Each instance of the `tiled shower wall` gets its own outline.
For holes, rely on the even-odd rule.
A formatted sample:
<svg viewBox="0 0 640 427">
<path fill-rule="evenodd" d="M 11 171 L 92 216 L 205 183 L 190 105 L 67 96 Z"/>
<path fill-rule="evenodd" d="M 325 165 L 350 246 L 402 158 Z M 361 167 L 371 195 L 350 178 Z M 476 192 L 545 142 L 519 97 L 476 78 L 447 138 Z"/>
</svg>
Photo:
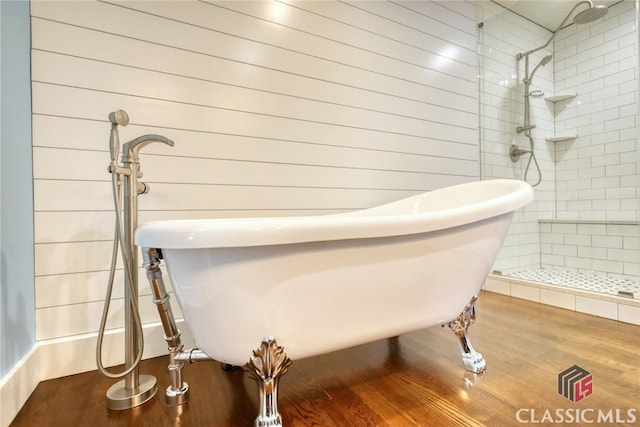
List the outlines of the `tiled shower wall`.
<svg viewBox="0 0 640 427">
<path fill-rule="evenodd" d="M 611 6 L 605 18 L 589 25 L 574 25 L 558 32 L 555 41 L 555 88 L 557 94 L 576 94 L 575 98 L 555 105 L 555 122 L 557 135 L 577 135 L 578 138 L 556 144 L 557 219 L 638 220 L 638 182 L 638 98 L 638 33 L 636 29 L 636 0 L 626 0 Z"/>
<path fill-rule="evenodd" d="M 590 274 L 596 273 L 600 275 L 635 281 L 640 277 L 640 239 L 638 235 L 638 224 L 634 221 L 593 221 L 589 220 L 549 221 L 542 220 L 540 224 L 541 252 L 541 267 L 547 269 L 557 269 Z"/>
<path fill-rule="evenodd" d="M 509 159 L 509 149 L 512 144 L 517 144 L 520 148 L 529 149 L 529 139 L 516 133 L 516 128 L 523 125 L 524 115 L 524 61 L 516 61 L 516 55 L 544 44 L 552 36 L 550 32 L 492 2 L 482 2 L 481 23 L 478 29 L 480 60 L 481 175 L 483 179 L 501 178 L 524 179 L 528 155 L 523 156 L 516 164 Z M 553 116 L 543 100 L 532 98 L 530 103 L 531 109 L 531 121 L 536 127 L 532 132 L 535 152 L 542 171 L 542 180 L 535 190 L 536 200 L 515 213 L 514 220 L 494 268 L 505 273 L 514 270 L 539 267 L 539 240 L 538 219 L 553 217 L 555 204 L 555 169 L 553 161 L 553 145 L 545 142 L 544 137 L 553 134 Z M 541 90 L 548 94 L 553 92 L 553 63 L 549 63 L 536 72 L 531 90 Z M 550 49 L 544 49 L 530 56 L 529 73 L 546 54 L 550 53 Z M 532 162 L 526 180 L 533 184 L 539 177 Z"/>
<path fill-rule="evenodd" d="M 33 139 L 35 210 L 35 244 L 37 341 L 42 342 L 81 339 L 97 331 L 110 262 L 114 218 L 108 164 L 109 112 L 124 108 L 132 122 L 119 130 L 122 142 L 146 133 L 159 133 L 175 140 L 175 148 L 152 144 L 143 150 L 142 169 L 152 191 L 140 197 L 140 222 L 168 218 L 324 214 L 364 208 L 436 188 L 478 179 L 478 97 L 475 4 L 462 1 L 400 3 L 384 2 L 92 2 L 33 1 L 32 6 Z M 109 329 L 122 326 L 122 274 L 119 269 Z M 143 322 L 158 320 L 149 297 L 142 298 Z M 148 295 L 145 278 L 140 274 L 141 292 Z"/>
<path fill-rule="evenodd" d="M 636 0 L 626 0 L 611 6 L 605 18 L 588 25 L 571 25 L 559 31 L 547 52 L 543 50 L 532 63 L 536 64 L 545 53 L 554 53 L 554 61 L 536 73 L 533 89 L 543 89 L 546 95 L 576 95 L 570 99 L 553 103 L 542 99 L 533 100 L 535 124 L 545 123 L 543 132 L 536 128 L 536 153 L 548 154 L 550 172 L 543 171 L 543 181 L 535 190 L 538 209 L 523 221 L 530 225 L 521 227 L 538 236 L 538 220 L 545 220 L 540 226 L 540 252 L 529 250 L 525 256 L 514 257 L 506 244 L 495 269 L 507 272 L 541 267 L 600 273 L 638 279 L 638 263 L 630 261 L 629 257 L 639 257 L 638 249 L 631 249 L 639 236 L 638 217 L 639 154 L 637 133 L 638 51 L 638 34 L 636 28 Z M 508 73 L 516 73 L 515 54 L 544 44 L 552 34 L 494 5 L 479 33 L 481 44 L 481 88 L 482 176 L 514 177 L 514 169 L 505 153 L 506 145 L 515 138 L 514 125 L 522 116 L 517 85 Z M 603 247 L 602 231 L 566 234 L 555 231 L 571 229 L 586 231 L 594 219 L 598 227 L 615 230 L 608 240 L 608 246 L 620 239 L 620 246 Z M 508 238 L 507 243 L 534 240 L 534 236 L 522 233 L 518 227 Z M 502 121 L 495 119 L 492 109 L 485 108 L 485 98 L 502 108 Z M 543 142 L 545 136 L 578 136 L 561 142 Z M 550 67 L 547 86 L 543 86 L 545 75 L 540 73 Z M 510 117 L 514 118 L 500 134 L 500 126 Z M 502 65 L 498 66 L 497 53 L 505 53 Z M 613 260 L 622 253 L 627 261 Z M 582 242 L 576 247 L 577 238 Z"/>
</svg>

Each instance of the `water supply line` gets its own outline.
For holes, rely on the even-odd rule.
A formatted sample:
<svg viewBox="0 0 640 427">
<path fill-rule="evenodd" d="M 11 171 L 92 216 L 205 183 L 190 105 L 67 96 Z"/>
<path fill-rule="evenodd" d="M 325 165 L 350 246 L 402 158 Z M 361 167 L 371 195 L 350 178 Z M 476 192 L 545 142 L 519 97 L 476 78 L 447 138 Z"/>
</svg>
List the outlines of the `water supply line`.
<svg viewBox="0 0 640 427">
<path fill-rule="evenodd" d="M 164 336 L 169 352 L 169 359 L 168 370 L 170 377 L 170 383 L 165 392 L 165 401 L 168 406 L 177 406 L 186 403 L 190 397 L 190 391 L 188 383 L 183 380 L 182 371 L 185 362 L 193 363 L 198 361 L 211 360 L 211 358 L 199 349 L 195 348 L 185 351 L 181 339 L 181 335 L 172 312 L 169 295 L 166 290 L 160 268 L 160 261 L 162 257 L 161 249 L 151 248 L 142 248 L 143 264 L 152 293 L 164 331 Z"/>
<path fill-rule="evenodd" d="M 109 148 L 111 161 L 108 170 L 111 174 L 112 189 L 115 215 L 115 225 L 113 249 L 105 301 L 98 334 L 96 349 L 96 359 L 98 370 L 109 378 L 125 378 L 107 390 L 107 405 L 109 409 L 124 410 L 143 404 L 154 396 L 157 390 L 156 379 L 150 375 L 140 375 L 138 367 L 142 357 L 144 345 L 143 329 L 138 306 L 138 265 L 137 249 L 132 238 L 138 223 L 138 196 L 149 192 L 149 186 L 139 180 L 143 175 L 140 169 L 139 151 L 151 142 L 160 142 L 173 147 L 174 142 L 163 136 L 151 134 L 142 136 L 123 144 L 121 161 L 122 165 L 117 164 L 120 148 L 118 126 L 125 126 L 130 122 L 126 111 L 120 110 L 108 114 L 111 125 Z M 112 294 L 114 282 L 118 250 L 120 250 L 124 268 L 125 348 L 125 367 L 123 371 L 116 373 L 109 372 L 104 366 L 102 358 L 103 342 Z"/>
</svg>

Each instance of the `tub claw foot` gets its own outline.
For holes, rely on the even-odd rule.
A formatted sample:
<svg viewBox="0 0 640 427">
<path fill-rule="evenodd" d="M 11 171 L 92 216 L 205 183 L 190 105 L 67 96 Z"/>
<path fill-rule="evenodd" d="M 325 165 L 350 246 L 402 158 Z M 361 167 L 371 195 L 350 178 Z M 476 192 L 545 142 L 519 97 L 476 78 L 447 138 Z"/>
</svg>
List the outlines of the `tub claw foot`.
<svg viewBox="0 0 640 427">
<path fill-rule="evenodd" d="M 476 318 L 475 307 L 475 302 L 478 296 L 474 296 L 471 300 L 465 307 L 462 313 L 454 320 L 446 325 L 455 333 L 458 338 L 462 357 L 463 364 L 466 370 L 475 373 L 480 373 L 486 371 L 486 362 L 481 354 L 476 351 L 471 344 L 467 336 L 467 328 L 474 323 Z"/>
<path fill-rule="evenodd" d="M 287 371 L 292 361 L 286 354 L 282 346 L 278 346 L 276 340 L 272 337 L 266 337 L 262 342 L 260 347 L 253 350 L 253 357 L 242 367 L 251 374 L 249 375 L 257 381 L 260 395 L 260 407 L 259 414 L 254 423 L 255 427 L 282 427 L 282 419 L 277 407 L 278 384 L 281 376 Z"/>
</svg>

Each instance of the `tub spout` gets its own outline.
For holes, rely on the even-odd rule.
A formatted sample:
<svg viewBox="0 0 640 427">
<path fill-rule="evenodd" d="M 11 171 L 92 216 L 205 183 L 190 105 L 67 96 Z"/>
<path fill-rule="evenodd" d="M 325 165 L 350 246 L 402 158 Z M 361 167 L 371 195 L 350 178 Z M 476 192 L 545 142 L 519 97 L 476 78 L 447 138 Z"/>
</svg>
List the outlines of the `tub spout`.
<svg viewBox="0 0 640 427">
<path fill-rule="evenodd" d="M 475 302 L 478 296 L 473 296 L 471 300 L 465 307 L 462 313 L 454 320 L 446 324 L 456 335 L 459 339 L 459 344 L 464 366 L 466 370 L 476 373 L 480 373 L 486 371 L 486 362 L 483 356 L 474 349 L 469 340 L 467 334 L 468 327 L 475 322 L 476 317 L 475 308 Z"/>
<path fill-rule="evenodd" d="M 170 139 L 160 135 L 154 134 L 149 134 L 138 137 L 124 144 L 123 145 L 123 162 L 125 162 L 129 159 L 137 159 L 139 154 L 140 150 L 149 144 L 153 142 L 158 142 L 166 144 L 172 147 L 174 146 L 174 142 Z"/>
</svg>

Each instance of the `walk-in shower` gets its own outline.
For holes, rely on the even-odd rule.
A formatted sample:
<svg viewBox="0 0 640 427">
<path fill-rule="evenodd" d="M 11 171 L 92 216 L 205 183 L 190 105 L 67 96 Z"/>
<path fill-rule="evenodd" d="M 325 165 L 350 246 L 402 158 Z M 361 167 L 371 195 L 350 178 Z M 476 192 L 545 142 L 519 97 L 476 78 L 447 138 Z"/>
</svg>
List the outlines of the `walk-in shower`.
<svg viewBox="0 0 640 427">
<path fill-rule="evenodd" d="M 512 143 L 509 151 L 509 155 L 512 162 L 518 162 L 521 156 L 525 154 L 529 154 L 528 162 L 525 168 L 524 176 L 524 180 L 528 181 L 528 174 L 532 160 L 535 165 L 537 170 L 537 181 L 530 185 L 535 186 L 539 185 L 542 179 L 541 170 L 534 149 L 535 143 L 530 131 L 537 126 L 531 124 L 530 111 L 530 97 L 540 98 L 545 94 L 541 90 L 531 91 L 530 88 L 534 75 L 539 68 L 549 63 L 553 58 L 552 54 L 545 55 L 529 75 L 529 58 L 531 54 L 547 47 L 552 41 L 557 33 L 578 8 L 587 5 L 587 9 L 581 11 L 576 14 L 573 20 L 574 24 L 584 24 L 593 22 L 607 14 L 608 8 L 605 6 L 594 6 L 591 0 L 586 0 L 578 3 L 573 7 L 551 35 L 547 42 L 541 46 L 516 55 L 516 61 L 524 60 L 524 76 L 523 80 L 524 88 L 524 114 L 523 125 L 516 127 L 517 134 L 523 133 L 529 139 L 529 149 L 523 149 Z"/>
<path fill-rule="evenodd" d="M 638 139 L 639 64 L 638 59 L 638 0 L 606 1 L 608 8 L 585 1 L 572 4 L 556 15 L 558 20 L 545 26 L 535 24 L 534 16 L 500 6 L 500 1 L 483 3 L 482 24 L 478 26 L 480 73 L 481 178 L 523 178 L 526 162 L 513 163 L 509 157 L 510 151 L 521 160 L 530 160 L 532 171 L 536 159 L 544 176 L 535 189 L 537 200 L 515 218 L 509 235 L 494 267 L 498 287 L 516 283 L 542 297 L 555 288 L 563 296 L 590 296 L 611 305 L 613 300 L 636 307 L 640 294 L 640 147 Z M 540 8 L 540 2 L 521 0 L 516 6 L 531 5 L 530 9 Z M 545 2 L 545 7 L 561 6 L 563 2 Z M 530 185 L 536 183 L 535 173 L 529 172 Z M 535 141 L 535 158 L 528 159 L 531 149 Z"/>
</svg>

